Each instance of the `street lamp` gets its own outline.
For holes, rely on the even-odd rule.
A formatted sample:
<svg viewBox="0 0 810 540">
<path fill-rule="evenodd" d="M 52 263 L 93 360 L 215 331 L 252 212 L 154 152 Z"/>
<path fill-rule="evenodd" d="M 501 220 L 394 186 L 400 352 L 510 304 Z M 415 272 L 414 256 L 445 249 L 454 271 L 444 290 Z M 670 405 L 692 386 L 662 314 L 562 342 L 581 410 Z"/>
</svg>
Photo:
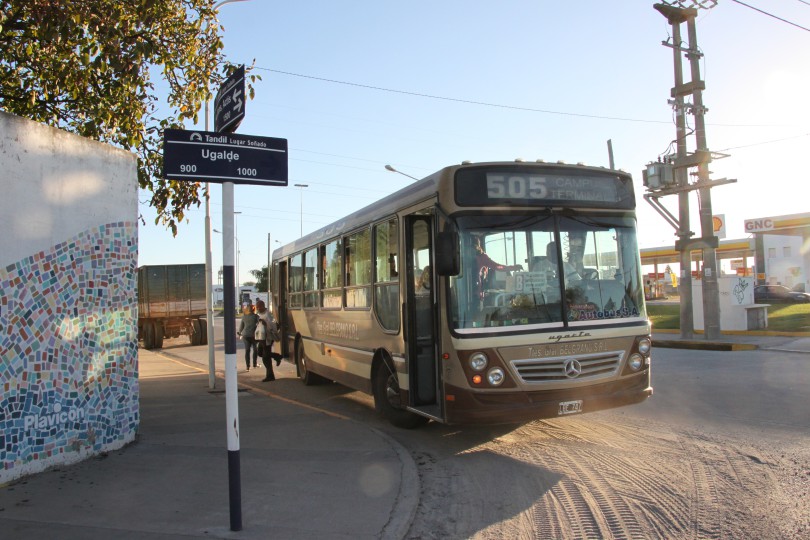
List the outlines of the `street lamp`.
<svg viewBox="0 0 810 540">
<path fill-rule="evenodd" d="M 212 287 L 212 255 L 211 232 L 210 201 L 209 182 L 205 182 L 204 194 L 205 202 L 205 218 L 204 222 L 205 232 L 205 265 L 206 293 L 207 297 L 206 304 L 206 318 L 208 342 L 209 376 L 209 389 L 215 389 L 215 359 Z M 205 131 L 209 131 L 209 99 L 206 98 L 204 111 Z M 213 6 L 213 11 L 217 12 L 219 8 L 226 4 L 245 1 L 249 0 L 222 0 Z"/>
<path fill-rule="evenodd" d="M 386 170 L 397 173 L 412 179 L 416 181 L 420 180 L 410 175 L 400 171 L 396 169 L 392 166 L 390 164 L 386 164 L 385 167 Z"/>
<path fill-rule="evenodd" d="M 209 386 L 212 390 L 215 385 L 215 371 L 214 332 L 211 288 L 212 276 L 211 261 L 212 257 L 211 250 L 209 182 L 205 183 L 205 232 L 206 256 L 207 326 L 209 339 L 208 344 L 209 368 Z M 241 486 L 238 451 L 239 446 L 238 439 L 232 445 L 233 437 L 229 430 L 228 438 L 229 460 L 228 464 L 229 480 L 230 526 L 231 531 L 242 531 Z M 226 413 L 229 423 L 233 415 L 233 426 L 238 430 L 238 404 L 234 379 L 229 374 L 229 365 L 233 365 L 233 375 L 235 375 L 235 365 L 229 355 L 229 338 L 225 337 L 226 383 Z M 211 7 L 214 12 L 226 4 L 248 0 L 222 0 Z M 209 100 L 206 95 L 205 108 L 205 131 L 209 131 Z M 228 199 L 229 210 L 233 210 L 232 191 L 229 191 L 229 196 L 222 199 Z M 232 330 L 228 318 L 225 323 L 225 330 Z M 231 451 L 232 446 L 237 450 Z M 228 314 L 229 318 L 234 314 Z"/>
<path fill-rule="evenodd" d="M 294 187 L 298 187 L 300 190 L 300 236 L 303 237 L 303 188 L 309 187 L 308 184 L 294 184 Z"/>
<path fill-rule="evenodd" d="M 236 270 L 235 274 L 237 275 L 236 281 L 235 286 L 236 284 L 237 299 L 241 304 L 241 300 L 239 297 L 239 285 L 238 278 L 239 256 L 240 252 L 238 236 L 236 234 L 236 226 L 235 228 L 235 234 L 234 238 L 236 246 L 237 259 Z M 222 234 L 221 230 L 213 229 L 213 233 Z M 235 215 L 242 212 L 234 212 Z"/>
</svg>

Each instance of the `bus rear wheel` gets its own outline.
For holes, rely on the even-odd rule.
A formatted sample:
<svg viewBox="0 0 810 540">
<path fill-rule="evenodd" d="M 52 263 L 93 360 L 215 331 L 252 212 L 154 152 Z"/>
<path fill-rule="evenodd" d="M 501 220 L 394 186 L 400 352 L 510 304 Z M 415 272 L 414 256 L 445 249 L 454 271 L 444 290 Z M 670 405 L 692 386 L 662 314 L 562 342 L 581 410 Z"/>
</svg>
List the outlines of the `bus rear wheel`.
<svg viewBox="0 0 810 540">
<path fill-rule="evenodd" d="M 295 350 L 296 352 L 296 363 L 298 371 L 298 375 L 301 380 L 306 386 L 310 386 L 326 382 L 326 380 L 318 375 L 309 371 L 304 353 L 303 342 L 299 342 L 296 346 Z"/>
<path fill-rule="evenodd" d="M 383 361 L 376 369 L 372 380 L 375 409 L 394 426 L 406 429 L 413 429 L 428 423 L 428 418 L 418 415 L 403 408 L 401 404 L 401 392 L 396 371 L 390 363 Z"/>
</svg>

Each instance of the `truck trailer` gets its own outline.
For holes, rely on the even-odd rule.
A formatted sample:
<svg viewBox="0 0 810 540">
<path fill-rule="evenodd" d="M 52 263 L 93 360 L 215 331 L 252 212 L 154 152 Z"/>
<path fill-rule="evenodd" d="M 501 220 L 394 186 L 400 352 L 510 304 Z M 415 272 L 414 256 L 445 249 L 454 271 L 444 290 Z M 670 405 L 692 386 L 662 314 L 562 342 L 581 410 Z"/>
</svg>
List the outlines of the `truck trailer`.
<svg viewBox="0 0 810 540">
<path fill-rule="evenodd" d="M 164 338 L 172 338 L 187 335 L 192 345 L 207 345 L 205 264 L 189 264 L 187 265 L 161 265 L 143 266 L 138 269 L 138 335 L 145 349 L 162 348 Z"/>
</svg>

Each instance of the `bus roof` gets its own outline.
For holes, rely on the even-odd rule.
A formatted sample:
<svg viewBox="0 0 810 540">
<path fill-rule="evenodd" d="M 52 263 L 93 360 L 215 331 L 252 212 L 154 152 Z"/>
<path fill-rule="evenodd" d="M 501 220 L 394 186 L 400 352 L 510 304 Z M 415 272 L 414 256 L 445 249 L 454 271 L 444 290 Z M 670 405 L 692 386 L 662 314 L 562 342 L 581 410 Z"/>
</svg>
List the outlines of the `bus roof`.
<svg viewBox="0 0 810 540">
<path fill-rule="evenodd" d="M 530 168 L 557 169 L 561 171 L 572 170 L 597 172 L 602 175 L 609 174 L 631 178 L 627 172 L 600 167 L 587 166 L 582 164 L 550 163 L 540 161 L 534 162 L 517 161 L 483 162 L 475 163 L 469 162 L 448 166 L 389 195 L 343 218 L 304 236 L 275 250 L 272 255 L 273 260 L 286 257 L 316 244 L 395 214 L 398 210 L 433 198 L 437 198 L 441 180 L 446 178 L 452 180 L 458 170 L 468 168 L 523 166 Z"/>
</svg>

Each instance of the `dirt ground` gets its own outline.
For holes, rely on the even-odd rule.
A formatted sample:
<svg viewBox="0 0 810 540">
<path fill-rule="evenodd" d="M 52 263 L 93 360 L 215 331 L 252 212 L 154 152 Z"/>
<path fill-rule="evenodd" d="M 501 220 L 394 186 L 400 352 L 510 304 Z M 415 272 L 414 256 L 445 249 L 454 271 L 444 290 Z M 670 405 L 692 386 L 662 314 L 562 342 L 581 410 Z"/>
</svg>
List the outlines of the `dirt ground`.
<svg viewBox="0 0 810 540">
<path fill-rule="evenodd" d="M 760 437 L 731 437 L 720 434 L 678 430 L 663 424 L 655 425 L 612 412 L 561 420 L 539 421 L 501 432 L 455 431 L 445 426 L 430 435 L 410 441 L 419 466 L 422 489 L 420 504 L 408 539 L 472 538 L 481 539 L 651 539 L 810 539 L 810 448 L 799 439 L 779 441 Z"/>
</svg>

